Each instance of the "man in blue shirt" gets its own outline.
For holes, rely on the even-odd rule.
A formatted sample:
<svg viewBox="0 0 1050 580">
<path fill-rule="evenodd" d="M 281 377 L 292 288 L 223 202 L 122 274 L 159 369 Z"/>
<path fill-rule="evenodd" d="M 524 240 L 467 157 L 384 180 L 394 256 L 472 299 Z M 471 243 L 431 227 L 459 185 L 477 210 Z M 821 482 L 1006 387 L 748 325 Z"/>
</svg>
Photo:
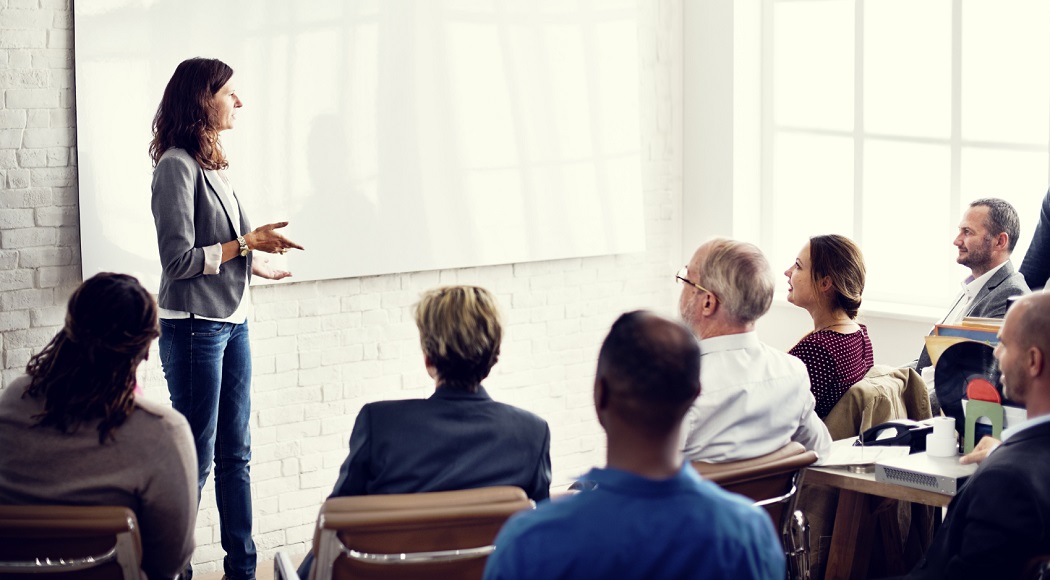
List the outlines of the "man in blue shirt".
<svg viewBox="0 0 1050 580">
<path fill-rule="evenodd" d="M 485 579 L 538 578 L 704 578 L 784 578 L 786 559 L 768 515 L 748 500 L 701 479 L 681 455 L 678 446 L 682 418 L 700 392 L 700 352 L 692 333 L 683 325 L 640 310 L 621 316 L 614 324 L 600 351 L 593 397 L 598 417 L 607 435 L 607 467 L 592 469 L 584 478 L 595 486 L 574 496 L 543 503 L 535 510 L 515 515 L 500 532 L 485 571 Z"/>
</svg>

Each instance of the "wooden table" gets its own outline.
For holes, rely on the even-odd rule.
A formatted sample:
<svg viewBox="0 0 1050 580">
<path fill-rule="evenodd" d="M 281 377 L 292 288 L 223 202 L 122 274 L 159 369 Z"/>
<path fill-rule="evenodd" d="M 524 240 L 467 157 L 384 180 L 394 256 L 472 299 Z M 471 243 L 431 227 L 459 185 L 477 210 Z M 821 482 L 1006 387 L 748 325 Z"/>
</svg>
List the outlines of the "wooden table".
<svg viewBox="0 0 1050 580">
<path fill-rule="evenodd" d="M 825 580 L 864 578 L 867 572 L 871 551 L 873 522 L 872 496 L 900 500 L 938 507 L 946 507 L 953 496 L 904 486 L 892 483 L 876 481 L 874 473 L 853 473 L 844 468 L 834 467 L 822 468 L 806 468 L 804 480 L 807 484 L 825 485 L 840 489 L 829 555 L 825 568 Z"/>
</svg>

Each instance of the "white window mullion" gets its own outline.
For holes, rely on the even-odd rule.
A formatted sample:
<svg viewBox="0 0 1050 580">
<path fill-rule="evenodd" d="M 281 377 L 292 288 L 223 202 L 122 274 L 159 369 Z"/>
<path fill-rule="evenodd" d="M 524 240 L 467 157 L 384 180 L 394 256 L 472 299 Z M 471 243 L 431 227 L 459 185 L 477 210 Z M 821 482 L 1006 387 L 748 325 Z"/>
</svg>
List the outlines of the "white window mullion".
<svg viewBox="0 0 1050 580">
<path fill-rule="evenodd" d="M 951 45 L 951 91 L 950 146 L 951 164 L 949 212 L 945 217 L 948 229 L 953 229 L 962 213 L 960 198 L 961 183 L 962 129 L 962 0 L 952 0 Z"/>
<path fill-rule="evenodd" d="M 858 244 L 864 245 L 865 235 L 863 224 L 863 200 L 864 153 L 865 139 L 864 112 L 864 0 L 855 0 L 854 13 L 854 125 L 853 133 L 854 149 L 854 166 L 853 185 L 854 207 L 853 227 L 854 237 Z"/>
<path fill-rule="evenodd" d="M 774 234 L 775 228 L 771 227 L 775 219 L 775 208 L 773 174 L 775 149 L 774 120 L 774 103 L 776 91 L 773 68 L 774 58 L 773 51 L 774 19 L 773 0 L 763 0 L 761 16 L 761 94 L 760 99 L 761 117 L 760 172 L 760 218 L 763 246 L 767 248 L 774 247 L 777 241 Z"/>
</svg>

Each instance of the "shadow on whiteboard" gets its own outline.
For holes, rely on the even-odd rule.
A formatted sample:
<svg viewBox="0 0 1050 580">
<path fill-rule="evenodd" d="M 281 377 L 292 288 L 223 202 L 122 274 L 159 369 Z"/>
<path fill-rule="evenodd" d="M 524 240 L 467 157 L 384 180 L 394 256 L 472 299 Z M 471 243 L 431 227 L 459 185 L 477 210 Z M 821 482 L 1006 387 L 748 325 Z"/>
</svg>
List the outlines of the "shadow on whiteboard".
<svg viewBox="0 0 1050 580">
<path fill-rule="evenodd" d="M 193 56 L 218 57 L 233 66 L 235 87 L 244 104 L 236 128 L 222 134 L 234 189 L 254 225 L 289 220 L 286 235 L 308 249 L 285 256 L 292 282 L 634 252 L 645 249 L 640 167 L 637 7 L 634 1 L 536 3 L 532 0 L 463 1 L 295 2 L 289 0 L 152 2 L 111 0 L 107 2 L 75 3 L 78 146 L 84 276 L 103 270 L 133 273 L 156 291 L 160 270 L 150 207 L 151 164 L 146 152 L 152 117 L 169 76 L 180 61 Z"/>
</svg>

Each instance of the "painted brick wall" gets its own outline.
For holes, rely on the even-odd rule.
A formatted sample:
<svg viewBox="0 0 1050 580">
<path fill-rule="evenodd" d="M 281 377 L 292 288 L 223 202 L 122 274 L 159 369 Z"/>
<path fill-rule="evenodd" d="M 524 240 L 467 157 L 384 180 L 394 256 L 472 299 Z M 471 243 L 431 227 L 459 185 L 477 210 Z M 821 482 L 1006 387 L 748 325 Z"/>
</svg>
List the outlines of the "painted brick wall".
<svg viewBox="0 0 1050 580">
<path fill-rule="evenodd" d="M 678 267 L 681 232 L 681 0 L 640 0 L 641 121 L 647 249 L 646 253 L 260 287 L 253 288 L 254 315 L 250 322 L 254 362 L 252 471 L 256 540 L 263 558 L 277 550 L 305 553 L 319 506 L 333 485 L 356 413 L 367 401 L 427 396 L 433 385 L 424 371 L 411 309 L 420 291 L 440 284 L 467 283 L 484 285 L 497 293 L 507 326 L 501 359 L 485 384 L 495 398 L 532 410 L 550 422 L 555 484 L 565 484 L 575 475 L 604 462 L 604 440 L 590 404 L 593 369 L 600 341 L 617 314 L 642 307 L 673 313 L 676 293 L 671 275 Z M 72 15 L 69 0 L 0 0 L 0 271 L 0 347 L 3 385 L 9 384 L 63 323 L 65 301 L 81 278 L 77 200 Z M 206 487 L 198 520 L 194 561 L 199 572 L 217 570 L 222 556 L 211 484 Z M 156 352 L 140 372 L 147 397 L 168 399 Z"/>
</svg>

